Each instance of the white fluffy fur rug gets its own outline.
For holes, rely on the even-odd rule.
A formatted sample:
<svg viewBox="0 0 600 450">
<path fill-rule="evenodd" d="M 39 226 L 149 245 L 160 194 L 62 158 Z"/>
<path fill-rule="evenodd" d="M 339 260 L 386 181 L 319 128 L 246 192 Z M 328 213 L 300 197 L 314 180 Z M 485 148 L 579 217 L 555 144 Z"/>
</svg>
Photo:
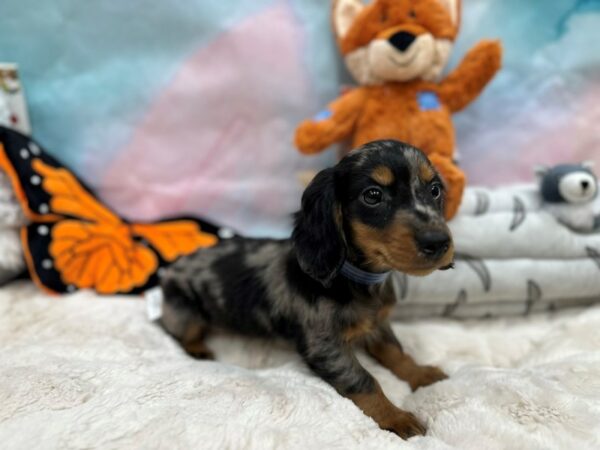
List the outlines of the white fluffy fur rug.
<svg viewBox="0 0 600 450">
<path fill-rule="evenodd" d="M 99 297 L 84 292 L 65 298 L 48 298 L 24 282 L 0 290 L 0 438 L 2 449 L 162 448 L 167 449 L 368 449 L 464 449 L 483 450 L 506 449 L 600 449 L 600 307 L 533 318 L 469 323 L 434 321 L 394 325 L 406 349 L 423 363 L 439 364 L 451 375 L 450 379 L 412 394 L 403 383 L 365 357 L 363 361 L 377 377 L 392 400 L 413 412 L 428 424 L 428 434 L 405 442 L 378 427 L 349 401 L 336 394 L 329 386 L 312 375 L 286 345 L 219 335 L 210 342 L 221 362 L 200 362 L 189 359 L 160 329 L 147 321 L 143 300 Z"/>
</svg>

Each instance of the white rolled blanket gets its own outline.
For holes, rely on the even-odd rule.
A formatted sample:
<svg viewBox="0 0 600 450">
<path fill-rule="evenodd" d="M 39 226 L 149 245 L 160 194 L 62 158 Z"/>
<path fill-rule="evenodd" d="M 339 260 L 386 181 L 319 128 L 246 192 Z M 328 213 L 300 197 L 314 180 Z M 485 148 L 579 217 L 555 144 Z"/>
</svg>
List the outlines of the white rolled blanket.
<svg viewBox="0 0 600 450">
<path fill-rule="evenodd" d="M 477 188 L 467 189 L 462 209 L 450 225 L 454 237 L 457 256 L 455 269 L 447 272 L 437 272 L 425 278 L 408 277 L 402 273 L 393 275 L 398 290 L 399 305 L 396 311 L 397 317 L 418 317 L 440 315 L 464 318 L 494 316 L 512 314 L 527 314 L 533 311 L 588 304 L 600 300 L 600 232 L 586 234 L 574 232 L 560 223 L 548 212 L 543 209 L 535 185 L 520 185 L 493 190 Z"/>
</svg>

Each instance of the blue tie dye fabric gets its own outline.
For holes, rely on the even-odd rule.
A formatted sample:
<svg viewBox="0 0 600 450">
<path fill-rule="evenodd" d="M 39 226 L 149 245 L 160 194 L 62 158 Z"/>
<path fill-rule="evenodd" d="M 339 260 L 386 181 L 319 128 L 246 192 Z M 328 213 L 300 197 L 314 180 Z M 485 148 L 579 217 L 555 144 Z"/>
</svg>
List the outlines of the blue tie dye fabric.
<svg viewBox="0 0 600 450">
<path fill-rule="evenodd" d="M 289 213 L 298 206 L 301 187 L 295 178 L 299 170 L 320 168 L 336 160 L 332 152 L 313 158 L 297 155 L 291 143 L 296 122 L 316 115 L 349 81 L 330 33 L 329 2 L 321 0 L 267 0 L 159 2 L 144 0 L 82 2 L 78 0 L 3 0 L 0 21 L 0 60 L 18 62 L 26 89 L 35 136 L 94 186 L 111 205 L 129 217 L 147 219 L 180 212 L 201 214 L 253 233 L 285 235 L 290 227 Z M 501 38 L 505 48 L 505 67 L 479 100 L 455 118 L 461 162 L 472 183 L 496 184 L 530 179 L 533 164 L 594 159 L 600 163 L 600 54 L 600 0 L 464 0 L 461 32 L 450 66 L 455 65 L 472 45 L 482 37 Z"/>
</svg>

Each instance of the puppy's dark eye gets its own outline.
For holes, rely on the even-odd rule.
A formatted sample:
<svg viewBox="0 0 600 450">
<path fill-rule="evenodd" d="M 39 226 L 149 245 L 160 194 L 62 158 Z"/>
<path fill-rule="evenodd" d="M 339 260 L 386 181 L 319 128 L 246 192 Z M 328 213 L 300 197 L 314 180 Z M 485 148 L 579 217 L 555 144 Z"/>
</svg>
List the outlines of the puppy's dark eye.
<svg viewBox="0 0 600 450">
<path fill-rule="evenodd" d="M 409 12 L 409 17 L 415 19 L 417 17 L 416 13 L 414 9 L 411 9 Z"/>
<path fill-rule="evenodd" d="M 436 200 L 440 198 L 442 194 L 442 187 L 439 183 L 435 183 L 430 187 L 432 197 Z"/>
<path fill-rule="evenodd" d="M 368 188 L 363 194 L 363 199 L 365 203 L 371 206 L 378 205 L 376 204 L 382 203 L 381 202 L 383 198 L 383 194 L 381 190 L 377 188 Z"/>
</svg>

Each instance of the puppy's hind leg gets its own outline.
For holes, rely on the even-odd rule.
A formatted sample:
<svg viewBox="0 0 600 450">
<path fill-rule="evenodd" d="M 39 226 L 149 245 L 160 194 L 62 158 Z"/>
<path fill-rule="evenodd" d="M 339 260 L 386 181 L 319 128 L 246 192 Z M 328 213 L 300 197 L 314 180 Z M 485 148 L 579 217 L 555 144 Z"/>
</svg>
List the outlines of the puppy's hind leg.
<svg viewBox="0 0 600 450">
<path fill-rule="evenodd" d="M 159 322 L 165 330 L 174 338 L 178 341 L 186 353 L 191 356 L 198 359 L 214 359 L 214 354 L 206 345 L 204 341 L 208 330 L 208 324 L 204 317 L 190 308 L 185 306 L 190 300 L 180 289 L 175 282 L 167 280 L 162 283 L 164 298 L 162 316 Z"/>
</svg>

